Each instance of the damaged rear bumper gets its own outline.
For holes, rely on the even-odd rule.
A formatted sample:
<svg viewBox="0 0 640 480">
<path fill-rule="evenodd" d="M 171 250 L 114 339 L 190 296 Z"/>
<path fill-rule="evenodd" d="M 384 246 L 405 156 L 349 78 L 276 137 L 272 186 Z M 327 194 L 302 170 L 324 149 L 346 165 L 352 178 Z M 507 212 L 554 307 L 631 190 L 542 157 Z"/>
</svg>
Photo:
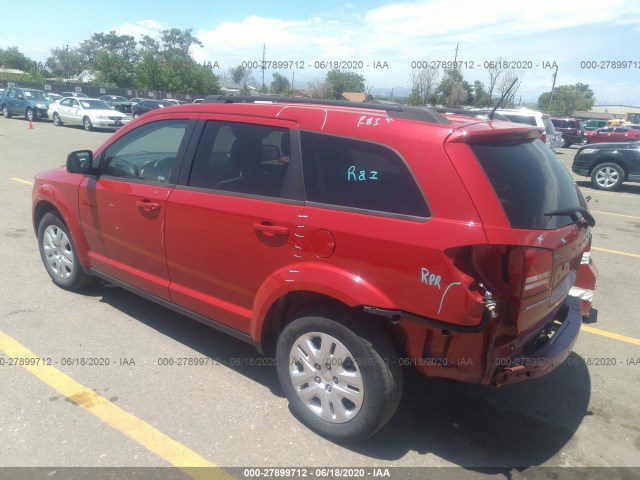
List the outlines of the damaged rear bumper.
<svg viewBox="0 0 640 480">
<path fill-rule="evenodd" d="M 507 360 L 508 365 L 504 366 L 496 373 L 494 382 L 496 386 L 520 382 L 547 374 L 560 365 L 570 354 L 575 343 L 582 323 L 582 317 L 580 301 L 577 297 L 568 296 L 563 307 L 559 312 L 558 317 L 554 323 L 557 328 L 547 342 L 542 347 L 528 355 L 500 360 Z"/>
</svg>

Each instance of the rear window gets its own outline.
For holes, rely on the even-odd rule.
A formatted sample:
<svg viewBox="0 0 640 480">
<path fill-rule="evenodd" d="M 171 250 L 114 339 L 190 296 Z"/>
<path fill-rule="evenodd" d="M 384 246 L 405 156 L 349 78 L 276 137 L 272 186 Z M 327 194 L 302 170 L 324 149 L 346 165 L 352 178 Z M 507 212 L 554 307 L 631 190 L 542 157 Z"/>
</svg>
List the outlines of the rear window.
<svg viewBox="0 0 640 480">
<path fill-rule="evenodd" d="M 479 161 L 496 193 L 513 228 L 532 229 L 556 229 L 574 223 L 569 216 L 546 216 L 545 213 L 564 208 L 582 206 L 580 195 L 571 177 L 552 152 L 541 141 L 533 140 L 525 142 L 508 142 L 475 144 L 470 146 Z"/>
</svg>

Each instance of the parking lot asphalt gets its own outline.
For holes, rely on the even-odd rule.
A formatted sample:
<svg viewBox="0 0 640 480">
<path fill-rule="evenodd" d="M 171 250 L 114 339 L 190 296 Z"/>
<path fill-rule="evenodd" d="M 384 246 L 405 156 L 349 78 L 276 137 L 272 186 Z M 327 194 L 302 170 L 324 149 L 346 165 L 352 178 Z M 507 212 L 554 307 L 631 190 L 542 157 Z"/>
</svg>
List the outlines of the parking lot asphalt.
<svg viewBox="0 0 640 480">
<path fill-rule="evenodd" d="M 597 223 L 593 235 L 593 256 L 600 272 L 593 312 L 568 360 L 551 374 L 533 381 L 497 389 L 426 378 L 406 370 L 404 396 L 396 416 L 372 439 L 356 445 L 338 445 L 315 435 L 293 418 L 278 384 L 275 367 L 259 365 L 261 357 L 250 346 L 116 287 L 101 285 L 76 294 L 54 287 L 41 263 L 31 220 L 31 182 L 36 172 L 63 164 L 70 150 L 98 147 L 111 132 L 89 132 L 73 127 L 55 127 L 48 121 L 34 122 L 31 130 L 25 120 L 0 118 L 0 220 L 1 224 L 0 330 L 0 478 L 37 478 L 70 478 L 68 467 L 132 467 L 125 478 L 136 477 L 138 467 L 178 467 L 182 470 L 155 469 L 158 478 L 203 478 L 231 475 L 238 478 L 275 477 L 274 471 L 246 470 L 285 467 L 304 469 L 308 476 L 357 476 L 359 472 L 316 470 L 320 467 L 363 468 L 369 477 L 388 469 L 391 478 L 426 478 L 425 472 L 438 472 L 436 478 L 534 478 L 529 467 L 578 468 L 576 478 L 638 478 L 640 464 L 640 312 L 635 302 L 640 278 L 640 184 L 625 184 L 618 193 L 592 190 L 587 178 L 574 177 L 589 200 Z M 31 355 L 50 360 L 50 369 L 10 364 L 9 357 Z M 568 169 L 577 147 L 558 150 L 557 156 Z M 15 469 L 10 467 L 39 467 L 43 470 Z M 595 467 L 637 467 L 629 470 Z M 457 467 L 439 470 L 423 470 L 432 467 Z M 203 471 L 188 467 L 210 467 Z"/>
</svg>

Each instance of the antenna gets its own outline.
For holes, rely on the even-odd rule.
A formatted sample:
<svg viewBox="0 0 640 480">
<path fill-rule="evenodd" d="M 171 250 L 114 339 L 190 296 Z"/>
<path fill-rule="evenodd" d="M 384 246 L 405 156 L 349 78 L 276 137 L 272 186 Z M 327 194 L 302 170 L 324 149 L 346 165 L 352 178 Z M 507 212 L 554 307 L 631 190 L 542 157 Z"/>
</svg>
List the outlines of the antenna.
<svg viewBox="0 0 640 480">
<path fill-rule="evenodd" d="M 488 119 L 493 120 L 494 115 L 496 111 L 510 92 L 511 90 L 518 80 L 518 78 L 515 78 L 507 90 L 505 91 L 500 99 L 490 113 L 489 112 Z"/>
</svg>

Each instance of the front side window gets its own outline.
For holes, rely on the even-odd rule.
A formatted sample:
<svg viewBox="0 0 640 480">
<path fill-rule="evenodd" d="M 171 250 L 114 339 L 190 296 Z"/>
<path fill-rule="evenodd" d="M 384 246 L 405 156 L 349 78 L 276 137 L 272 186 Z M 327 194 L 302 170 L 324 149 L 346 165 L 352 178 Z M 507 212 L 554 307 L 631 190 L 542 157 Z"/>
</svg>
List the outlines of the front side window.
<svg viewBox="0 0 640 480">
<path fill-rule="evenodd" d="M 179 151 L 184 139 L 189 122 L 188 120 L 166 120 L 146 124 L 130 132 L 108 147 L 103 156 L 101 163 L 101 173 L 108 176 L 141 180 L 164 184 L 173 182 L 173 177 Z"/>
<path fill-rule="evenodd" d="M 199 145 L 190 176 L 189 185 L 193 187 L 251 195 L 284 198 L 296 198 L 283 190 L 290 160 L 290 131 L 285 128 L 262 125 L 215 121 L 209 121 L 206 126 Z"/>
<path fill-rule="evenodd" d="M 371 213 L 395 214 L 419 217 L 429 217 L 430 213 L 422 193 L 409 169 L 401 157 L 389 148 L 374 143 L 322 134 L 303 132 L 301 138 L 304 181 L 307 201 L 322 204 L 361 210 Z"/>
</svg>

